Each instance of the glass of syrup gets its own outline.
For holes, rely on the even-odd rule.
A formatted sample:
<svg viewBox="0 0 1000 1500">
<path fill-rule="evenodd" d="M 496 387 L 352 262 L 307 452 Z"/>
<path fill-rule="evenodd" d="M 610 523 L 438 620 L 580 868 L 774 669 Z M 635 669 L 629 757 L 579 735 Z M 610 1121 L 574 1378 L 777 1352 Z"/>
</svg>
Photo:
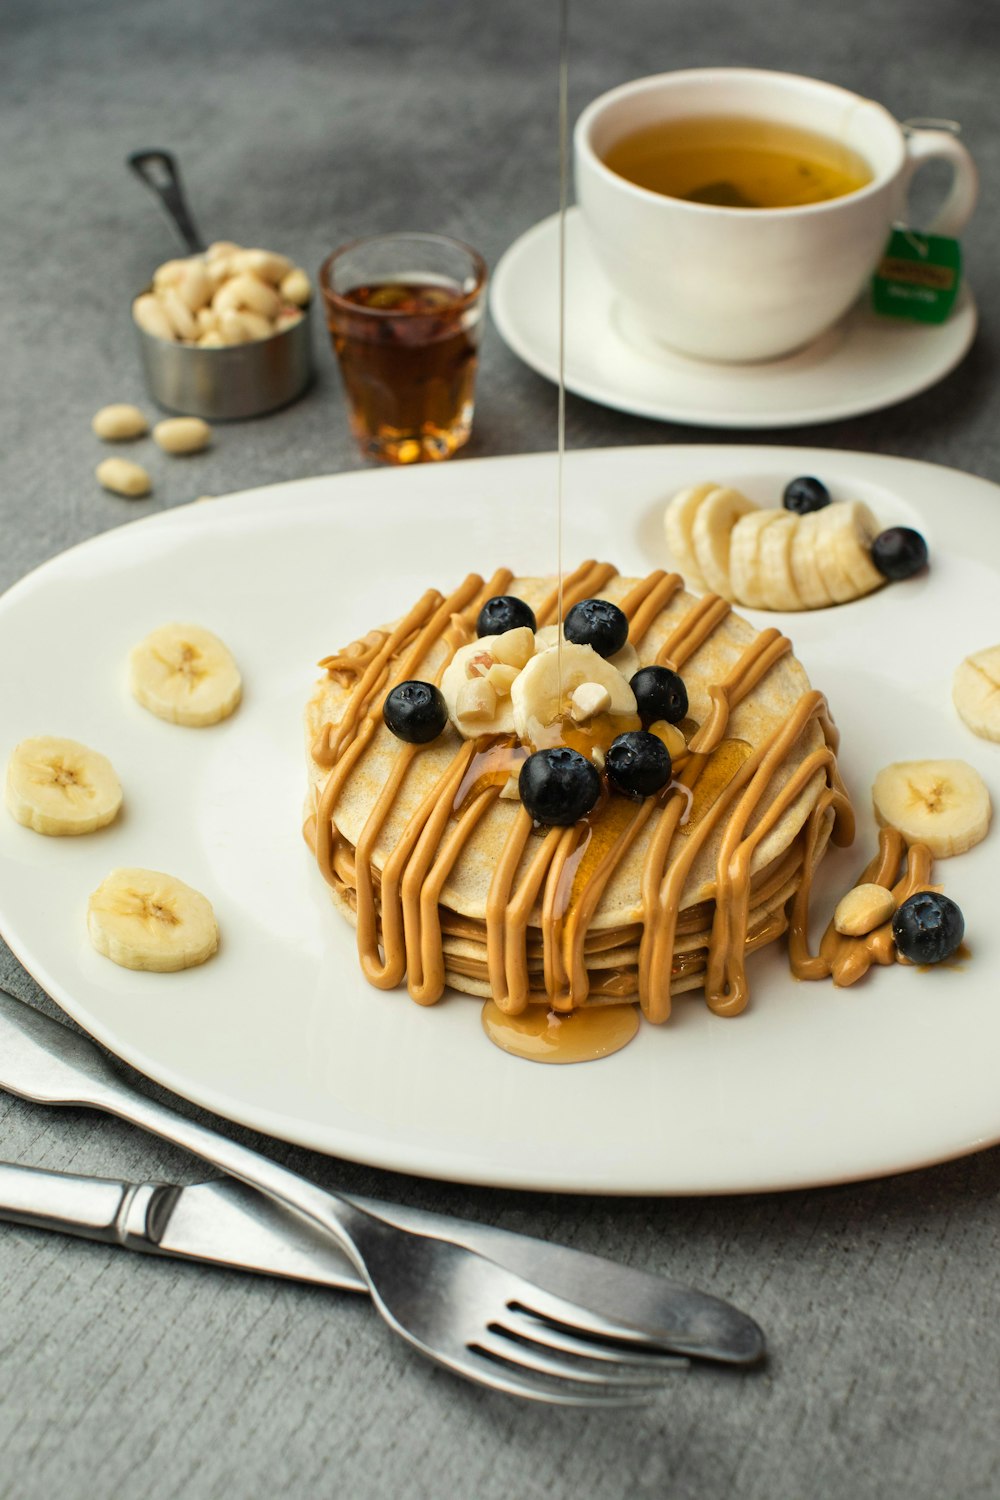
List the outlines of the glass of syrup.
<svg viewBox="0 0 1000 1500">
<path fill-rule="evenodd" d="M 468 440 L 472 424 L 475 380 L 488 268 L 476 251 L 456 240 L 434 234 L 387 234 L 359 240 L 337 249 L 323 262 L 319 277 L 331 338 L 339 361 L 352 429 L 364 455 L 386 463 L 402 464 L 447 459 Z"/>
</svg>

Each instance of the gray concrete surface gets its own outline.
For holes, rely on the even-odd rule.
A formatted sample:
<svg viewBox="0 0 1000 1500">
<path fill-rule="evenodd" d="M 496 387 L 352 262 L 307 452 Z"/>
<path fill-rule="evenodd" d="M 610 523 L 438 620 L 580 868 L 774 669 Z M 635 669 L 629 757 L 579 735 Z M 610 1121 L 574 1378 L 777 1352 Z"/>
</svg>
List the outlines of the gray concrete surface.
<svg viewBox="0 0 1000 1500">
<path fill-rule="evenodd" d="M 5 1500 L 208 1500 L 276 1496 L 601 1500 L 638 1496 L 756 1500 L 988 1497 L 996 1493 L 1000 1156 L 996 1151 L 883 1182 L 782 1196 L 690 1201 L 559 1199 L 411 1181 L 266 1142 L 271 1153 L 321 1180 L 523 1228 L 693 1281 L 739 1301 L 766 1327 L 772 1354 L 765 1369 L 744 1377 L 699 1371 L 677 1380 L 660 1406 L 601 1418 L 516 1405 L 436 1373 L 389 1338 L 363 1302 L 241 1276 L 163 1263 L 20 1229 L 0 1227 L 0 1495 Z M 288 249 L 312 270 L 335 242 L 390 227 L 423 227 L 461 235 L 495 261 L 509 242 L 555 206 L 555 5 L 522 0 L 341 0 L 276 7 L 254 0 L 8 0 L 0 20 L 0 155 L 4 372 L 0 430 L 0 588 L 76 540 L 194 496 L 357 466 L 328 349 L 319 346 L 320 381 L 305 401 L 278 416 L 222 430 L 210 453 L 183 463 L 157 462 L 155 497 L 129 504 L 97 489 L 89 418 L 100 403 L 142 396 L 127 297 L 174 246 L 166 223 L 121 165 L 127 149 L 160 144 L 179 152 L 196 212 L 208 233 Z M 1000 17 L 980 0 L 863 0 L 818 11 L 789 0 L 573 1 L 572 108 L 608 86 L 650 71 L 707 63 L 755 64 L 816 74 L 879 98 L 897 114 L 958 117 L 981 167 L 985 194 L 965 250 L 984 325 L 971 356 L 943 385 L 892 410 L 791 435 L 788 440 L 925 458 L 1000 479 L 1000 426 L 996 423 L 998 155 L 995 103 Z M 0 1156 L 100 1174 L 195 1179 L 191 1162 L 110 1120 L 0 1100 Z M 472 457 L 552 447 L 556 398 L 488 332 L 484 348 Z M 567 408 L 570 445 L 744 439 L 637 420 L 572 398 Z M 3 949 L 0 983 L 48 1008 L 30 980 Z"/>
</svg>

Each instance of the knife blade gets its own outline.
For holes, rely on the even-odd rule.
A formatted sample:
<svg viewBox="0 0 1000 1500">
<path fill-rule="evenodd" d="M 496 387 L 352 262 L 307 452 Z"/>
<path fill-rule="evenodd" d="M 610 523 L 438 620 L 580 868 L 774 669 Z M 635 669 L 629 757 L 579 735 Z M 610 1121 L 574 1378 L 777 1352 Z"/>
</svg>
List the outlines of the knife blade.
<svg viewBox="0 0 1000 1500">
<path fill-rule="evenodd" d="M 55 1230 L 147 1252 L 354 1291 L 368 1290 L 358 1273 L 331 1241 L 304 1219 L 233 1179 L 215 1179 L 184 1186 L 148 1182 L 137 1184 L 0 1162 L 0 1219 Z M 462 1244 L 530 1278 L 557 1295 L 568 1296 L 645 1332 L 652 1348 L 735 1365 L 751 1365 L 764 1355 L 764 1337 L 757 1323 L 727 1302 L 666 1278 L 627 1267 L 598 1256 L 492 1226 L 358 1196 L 358 1205 L 394 1224 Z"/>
</svg>

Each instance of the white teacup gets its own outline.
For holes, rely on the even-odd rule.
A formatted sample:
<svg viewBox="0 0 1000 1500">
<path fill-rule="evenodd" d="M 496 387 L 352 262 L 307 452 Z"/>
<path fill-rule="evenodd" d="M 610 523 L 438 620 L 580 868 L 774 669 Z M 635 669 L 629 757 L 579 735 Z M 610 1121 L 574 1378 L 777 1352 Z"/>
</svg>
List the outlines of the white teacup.
<svg viewBox="0 0 1000 1500">
<path fill-rule="evenodd" d="M 906 133 L 884 107 L 836 86 L 795 75 L 747 69 L 714 68 L 675 72 L 633 81 L 598 97 L 580 116 L 574 134 L 576 192 L 589 237 L 605 273 L 645 332 L 676 350 L 701 359 L 732 362 L 772 359 L 802 347 L 834 324 L 856 300 L 880 260 L 893 224 L 905 219 L 907 190 L 918 165 L 931 158 L 946 159 L 954 169 L 948 197 L 929 229 L 937 234 L 958 235 L 974 210 L 978 187 L 977 170 L 966 148 L 948 131 L 922 130 Z M 844 144 L 869 163 L 872 181 L 847 195 L 804 206 L 746 210 L 679 200 L 638 186 L 605 166 L 603 157 L 623 137 L 658 122 L 718 115 L 761 119 L 810 130 Z"/>
</svg>

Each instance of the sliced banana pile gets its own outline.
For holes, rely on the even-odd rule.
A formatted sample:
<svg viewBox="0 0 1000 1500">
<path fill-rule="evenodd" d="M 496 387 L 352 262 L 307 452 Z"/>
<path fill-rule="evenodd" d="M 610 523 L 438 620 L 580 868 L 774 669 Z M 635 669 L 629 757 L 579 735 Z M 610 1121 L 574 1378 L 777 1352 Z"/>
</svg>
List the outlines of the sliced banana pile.
<svg viewBox="0 0 1000 1500">
<path fill-rule="evenodd" d="M 936 859 L 961 854 L 980 842 L 988 832 L 992 811 L 989 792 L 979 773 L 964 761 L 956 758 L 891 763 L 879 772 L 872 789 L 874 808 L 879 824 L 897 829 L 909 843 L 924 843 Z"/>
<path fill-rule="evenodd" d="M 592 647 L 563 641 L 559 649 L 559 627 L 549 625 L 534 633 L 526 625 L 497 636 L 485 635 L 458 650 L 441 678 L 441 689 L 452 724 L 466 740 L 489 734 L 516 734 L 523 746 L 537 747 L 545 728 L 568 717 L 583 725 L 598 714 L 635 715 L 636 700 L 627 679 L 639 666 L 638 654 L 630 644 L 606 661 Z"/>
<path fill-rule="evenodd" d="M 111 823 L 117 815 L 123 800 L 122 787 L 111 763 L 104 755 L 72 739 L 50 736 L 25 739 L 15 746 L 8 763 L 5 790 L 6 806 L 17 822 L 39 833 L 51 836 L 73 836 L 92 832 Z"/>
<path fill-rule="evenodd" d="M 1000 644 L 977 652 L 965 658 L 956 671 L 953 680 L 953 700 L 958 713 L 969 728 L 980 737 L 1000 743 Z"/>
<path fill-rule="evenodd" d="M 132 650 L 129 657 L 129 685 L 134 697 L 148 710 L 164 720 L 189 727 L 206 727 L 227 718 L 239 704 L 242 694 L 242 681 L 238 666 L 225 644 L 207 629 L 196 625 L 172 623 L 156 629 Z"/>
<path fill-rule="evenodd" d="M 212 906 L 205 896 L 173 876 L 140 868 L 121 868 L 112 871 L 90 897 L 87 914 L 88 932 L 94 948 L 120 966 L 141 971 L 171 972 L 199 965 L 212 956 L 218 948 L 219 932 Z"/>
<path fill-rule="evenodd" d="M 750 608 L 791 611 L 821 608 L 856 599 L 876 589 L 886 581 L 871 560 L 871 543 L 881 530 L 875 516 L 862 501 L 841 501 L 809 514 L 802 516 L 783 508 L 759 508 L 738 490 L 702 483 L 681 491 L 669 502 L 663 519 L 669 551 L 690 584 Z"/>
</svg>

